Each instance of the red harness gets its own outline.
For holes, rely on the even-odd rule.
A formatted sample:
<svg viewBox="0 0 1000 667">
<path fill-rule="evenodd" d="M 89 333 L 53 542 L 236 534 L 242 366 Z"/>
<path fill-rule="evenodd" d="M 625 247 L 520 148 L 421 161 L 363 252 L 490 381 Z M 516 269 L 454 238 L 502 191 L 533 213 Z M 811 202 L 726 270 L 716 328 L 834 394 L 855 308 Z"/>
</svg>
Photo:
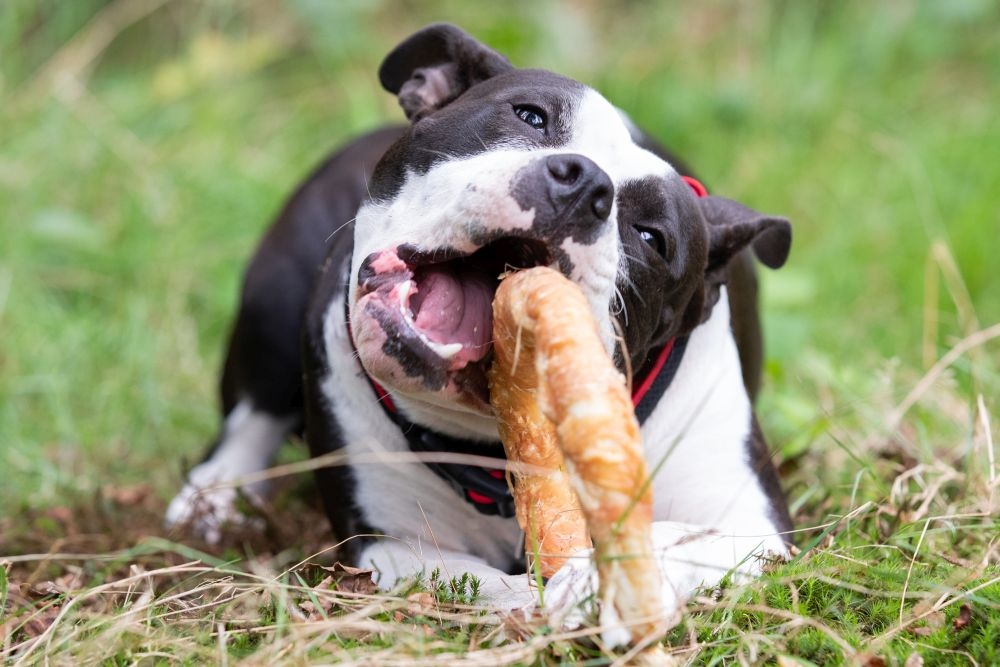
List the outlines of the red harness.
<svg viewBox="0 0 1000 667">
<path fill-rule="evenodd" d="M 649 392 L 673 352 L 677 339 L 671 339 L 661 348 L 654 363 L 647 374 L 643 377 L 639 383 L 633 386 L 632 393 L 632 403 L 634 408 L 638 409 L 644 398 Z M 395 415 L 398 411 L 388 391 L 368 375 L 368 380 L 376 394 L 380 403 L 386 411 Z"/>
</svg>

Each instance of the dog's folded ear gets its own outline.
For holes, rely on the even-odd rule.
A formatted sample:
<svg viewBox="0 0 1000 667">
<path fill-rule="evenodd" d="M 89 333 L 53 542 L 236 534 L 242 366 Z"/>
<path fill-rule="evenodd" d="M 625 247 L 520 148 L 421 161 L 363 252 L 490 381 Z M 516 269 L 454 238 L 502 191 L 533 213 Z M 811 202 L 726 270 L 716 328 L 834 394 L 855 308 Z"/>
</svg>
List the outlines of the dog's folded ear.
<svg viewBox="0 0 1000 667">
<path fill-rule="evenodd" d="M 785 218 L 760 213 L 738 202 L 717 196 L 707 196 L 698 200 L 709 226 L 709 251 L 708 272 L 724 267 L 734 255 L 748 245 L 752 247 L 754 253 L 763 264 L 774 269 L 780 268 L 785 262 L 789 254 L 792 236 L 791 225 Z"/>
<path fill-rule="evenodd" d="M 482 44 L 454 25 L 440 23 L 430 25 L 413 34 L 387 55 L 379 69 L 379 79 L 386 90 L 396 95 L 408 119 L 413 121 L 449 103 L 470 87 L 513 68 L 504 56 Z"/>
</svg>

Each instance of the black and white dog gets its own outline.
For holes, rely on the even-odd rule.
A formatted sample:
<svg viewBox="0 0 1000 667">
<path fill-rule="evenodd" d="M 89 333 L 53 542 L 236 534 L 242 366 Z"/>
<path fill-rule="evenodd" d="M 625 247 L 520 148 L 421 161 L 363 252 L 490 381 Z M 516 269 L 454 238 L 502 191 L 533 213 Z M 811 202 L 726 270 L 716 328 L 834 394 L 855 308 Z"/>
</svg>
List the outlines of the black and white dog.
<svg viewBox="0 0 1000 667">
<path fill-rule="evenodd" d="M 706 193 L 683 169 L 595 90 L 548 71 L 520 69 L 452 25 L 434 25 L 417 32 L 388 55 L 379 72 L 382 85 L 397 96 L 411 124 L 366 135 L 332 156 L 297 192 L 267 234 L 249 267 L 221 384 L 225 420 L 217 442 L 168 508 L 168 524 L 188 523 L 215 541 L 225 521 L 237 518 L 233 480 L 266 468 L 289 433 L 302 429 L 314 455 L 340 452 L 347 463 L 318 471 L 319 489 L 336 535 L 345 541 L 346 560 L 374 569 L 381 588 L 437 569 L 450 576 L 467 572 L 479 577 L 484 601 L 502 608 L 528 607 L 537 600 L 536 584 L 525 572 L 523 541 L 499 462 L 481 467 L 468 465 L 468 455 L 503 459 L 484 377 L 491 360 L 491 302 L 499 276 L 507 267 L 554 266 L 579 285 L 589 302 L 608 351 L 632 379 L 649 468 L 655 471 L 655 547 L 665 578 L 663 598 L 672 611 L 699 585 L 714 584 L 726 573 L 753 574 L 767 553 L 784 555 L 791 520 L 751 404 L 759 381 L 761 351 L 752 253 L 769 268 L 783 265 L 792 239 L 789 222 Z M 587 597 L 594 583 L 589 559 L 573 559 L 545 587 L 546 606 L 566 610 Z M 265 491 L 258 483 L 242 490 L 258 497 Z"/>
</svg>

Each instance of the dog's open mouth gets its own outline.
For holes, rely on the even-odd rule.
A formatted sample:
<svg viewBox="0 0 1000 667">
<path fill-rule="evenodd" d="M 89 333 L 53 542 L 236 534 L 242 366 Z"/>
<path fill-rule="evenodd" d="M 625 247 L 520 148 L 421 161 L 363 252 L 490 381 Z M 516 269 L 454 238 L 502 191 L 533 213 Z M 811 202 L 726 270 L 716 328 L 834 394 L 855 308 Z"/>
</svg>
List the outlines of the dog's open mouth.
<svg viewBox="0 0 1000 667">
<path fill-rule="evenodd" d="M 369 372 L 392 385 L 402 379 L 395 368 L 409 378 L 419 377 L 424 388 L 436 391 L 453 379 L 465 393 L 475 394 L 481 400 L 486 394 L 485 374 L 492 349 L 492 302 L 501 276 L 508 271 L 553 263 L 553 254 L 544 242 L 524 238 L 502 237 L 468 255 L 449 249 L 425 250 L 406 245 L 373 253 L 362 262 L 358 275 L 358 299 L 355 311 L 361 321 L 355 324 L 355 337 L 362 360 Z"/>
<path fill-rule="evenodd" d="M 505 238 L 487 245 L 471 255 L 441 262 L 433 262 L 433 254 L 413 253 L 406 262 L 413 268 L 412 287 L 405 296 L 408 309 L 407 317 L 413 327 L 439 356 L 451 362 L 452 369 L 456 370 L 468 363 L 482 360 L 490 352 L 492 336 L 492 303 L 501 275 L 506 271 L 548 264 L 552 260 L 544 243 L 521 239 Z"/>
</svg>

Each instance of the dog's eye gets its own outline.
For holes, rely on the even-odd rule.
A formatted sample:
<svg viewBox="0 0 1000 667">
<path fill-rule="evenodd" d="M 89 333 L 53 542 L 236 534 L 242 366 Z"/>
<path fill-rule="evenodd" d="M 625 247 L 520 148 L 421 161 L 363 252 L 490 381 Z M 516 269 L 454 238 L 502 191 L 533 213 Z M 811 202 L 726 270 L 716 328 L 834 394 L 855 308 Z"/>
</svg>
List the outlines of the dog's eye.
<svg viewBox="0 0 1000 667">
<path fill-rule="evenodd" d="M 544 133 L 546 126 L 546 118 L 544 112 L 537 108 L 529 105 L 520 105 L 514 107 L 514 111 L 518 118 L 533 128 Z"/>
<path fill-rule="evenodd" d="M 649 245 L 658 255 L 665 256 L 665 242 L 663 237 L 658 231 L 642 227 L 636 227 L 642 241 Z"/>
</svg>

